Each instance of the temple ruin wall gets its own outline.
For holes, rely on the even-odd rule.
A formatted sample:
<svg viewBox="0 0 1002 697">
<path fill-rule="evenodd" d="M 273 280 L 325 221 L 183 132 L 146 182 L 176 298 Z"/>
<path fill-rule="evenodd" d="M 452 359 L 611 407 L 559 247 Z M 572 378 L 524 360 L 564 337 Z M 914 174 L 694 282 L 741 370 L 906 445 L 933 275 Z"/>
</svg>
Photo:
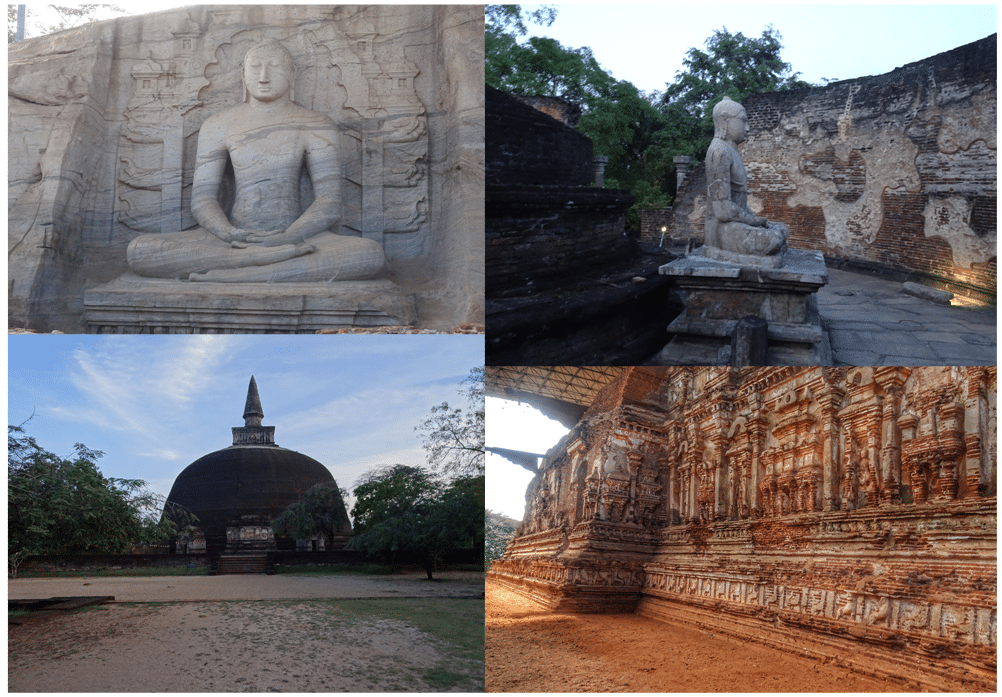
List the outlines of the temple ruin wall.
<svg viewBox="0 0 1002 697">
<path fill-rule="evenodd" d="M 584 612 L 626 611 L 712 629 L 822 659 L 848 662 L 861 650 L 873 659 L 876 673 L 909 679 L 924 687 L 955 690 L 994 687 L 997 632 L 996 573 L 996 369 L 951 367 L 879 368 L 632 368 L 602 392 L 579 424 L 549 454 L 527 493 L 527 514 L 504 558 L 492 566 L 489 578 L 557 610 Z"/>
<path fill-rule="evenodd" d="M 529 105 L 527 101 L 487 86 L 486 91 L 486 118 L 488 125 L 486 172 L 486 295 L 491 298 L 525 293 L 527 289 L 536 291 L 565 283 L 569 276 L 579 277 L 628 257 L 633 251 L 623 235 L 626 211 L 633 199 L 628 192 L 592 187 L 593 169 L 591 140 L 548 113 L 561 106 L 560 102 L 541 99 L 543 110 Z"/>
<path fill-rule="evenodd" d="M 878 270 L 915 272 L 928 282 L 967 295 L 994 300 L 996 286 L 997 116 L 997 36 L 993 36 L 881 75 L 836 82 L 824 87 L 756 95 L 743 102 L 749 117 L 749 136 L 741 151 L 749 174 L 749 205 L 761 215 L 790 225 L 790 247 L 820 249 L 828 256 Z M 673 237 L 701 237 L 705 189 L 699 166 L 687 179 L 675 202 Z"/>
</svg>

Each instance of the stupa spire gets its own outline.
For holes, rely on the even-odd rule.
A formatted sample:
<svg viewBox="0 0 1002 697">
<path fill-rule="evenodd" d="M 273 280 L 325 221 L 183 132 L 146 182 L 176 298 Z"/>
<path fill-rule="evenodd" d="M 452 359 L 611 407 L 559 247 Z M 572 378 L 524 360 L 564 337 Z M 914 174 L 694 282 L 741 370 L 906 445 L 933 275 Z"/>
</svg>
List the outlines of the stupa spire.
<svg viewBox="0 0 1002 697">
<path fill-rule="evenodd" d="M 243 417 L 245 420 L 245 427 L 260 427 L 264 416 L 259 394 L 254 376 L 252 375 L 250 379 Z"/>
<path fill-rule="evenodd" d="M 245 422 L 244 427 L 232 427 L 234 446 L 259 445 L 275 446 L 274 438 L 275 426 L 262 426 L 263 410 L 255 378 L 251 376 L 243 415 Z"/>
</svg>

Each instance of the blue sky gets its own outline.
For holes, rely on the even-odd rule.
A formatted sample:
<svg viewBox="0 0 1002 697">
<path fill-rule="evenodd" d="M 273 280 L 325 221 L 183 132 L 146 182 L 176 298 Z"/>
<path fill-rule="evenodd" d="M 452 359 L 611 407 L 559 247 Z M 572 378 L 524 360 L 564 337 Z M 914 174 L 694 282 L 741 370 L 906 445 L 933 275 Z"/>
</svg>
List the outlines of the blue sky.
<svg viewBox="0 0 1002 697">
<path fill-rule="evenodd" d="M 178 473 L 197 458 L 232 444 L 231 427 L 240 425 L 250 376 L 255 375 L 265 415 L 262 424 L 276 427 L 276 444 L 304 453 L 326 465 L 341 487 L 352 487 L 361 473 L 381 464 L 425 465 L 425 454 L 415 428 L 440 402 L 465 407 L 461 383 L 473 368 L 483 364 L 483 337 L 472 335 L 180 336 L 138 336 L 12 335 L 8 337 L 8 423 L 18 425 L 34 413 L 25 429 L 47 450 L 69 457 L 76 442 L 107 453 L 98 463 L 105 476 L 145 479 L 156 492 L 166 495 Z"/>
<path fill-rule="evenodd" d="M 629 81 L 643 91 L 663 90 L 666 82 L 672 82 L 689 48 L 705 49 L 705 41 L 717 30 L 726 27 L 730 32 L 758 38 L 770 24 L 782 35 L 783 59 L 809 83 L 823 84 L 822 78 L 843 80 L 889 72 L 894 69 L 986 37 L 997 31 L 997 9 L 995 4 L 895 4 L 843 3 L 835 5 L 799 2 L 786 4 L 762 4 L 748 3 L 725 5 L 659 3 L 614 5 L 583 3 L 557 4 L 557 20 L 549 27 L 528 24 L 530 35 L 550 36 L 569 48 L 590 47 L 600 65 L 617 79 Z M 523 5 L 528 11 L 539 5 Z"/>
</svg>

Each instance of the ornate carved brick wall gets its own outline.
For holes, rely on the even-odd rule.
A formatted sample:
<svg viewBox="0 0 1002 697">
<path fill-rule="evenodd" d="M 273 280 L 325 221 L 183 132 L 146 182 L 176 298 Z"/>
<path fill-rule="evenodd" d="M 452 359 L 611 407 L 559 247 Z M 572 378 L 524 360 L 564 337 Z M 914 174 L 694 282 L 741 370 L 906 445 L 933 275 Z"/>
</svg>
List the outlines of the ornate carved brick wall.
<svg viewBox="0 0 1002 697">
<path fill-rule="evenodd" d="M 711 627 L 803 653 L 840 660 L 859 649 L 876 658 L 879 673 L 905 675 L 939 689 L 994 685 L 996 645 L 996 368 L 878 367 L 874 368 L 631 368 L 601 393 L 579 424 L 551 451 L 528 493 L 526 517 L 504 558 L 491 567 L 490 578 L 556 609 L 588 612 L 629 611 Z"/>
<path fill-rule="evenodd" d="M 757 95 L 744 101 L 750 124 L 749 140 L 741 147 L 749 176 L 750 206 L 762 215 L 791 225 L 790 247 L 819 249 L 828 255 L 879 269 L 921 273 L 923 280 L 963 294 L 994 299 L 996 286 L 997 123 L 997 36 L 993 36 L 881 75 L 837 82 L 820 88 Z M 689 177 L 675 202 L 676 237 L 701 236 L 706 187 L 699 189 L 699 176 Z"/>
</svg>

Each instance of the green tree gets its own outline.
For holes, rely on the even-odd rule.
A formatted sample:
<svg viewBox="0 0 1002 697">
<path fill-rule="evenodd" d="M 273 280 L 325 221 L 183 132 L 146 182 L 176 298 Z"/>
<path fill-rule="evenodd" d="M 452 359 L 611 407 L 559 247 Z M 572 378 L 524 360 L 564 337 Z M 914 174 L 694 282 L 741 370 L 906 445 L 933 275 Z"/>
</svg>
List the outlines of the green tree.
<svg viewBox="0 0 1002 697">
<path fill-rule="evenodd" d="M 96 463 L 104 454 L 80 444 L 74 446 L 74 455 L 67 459 L 59 457 L 39 446 L 34 438 L 26 435 L 22 426 L 8 426 L 8 542 L 9 570 L 15 574 L 18 561 L 27 555 L 41 554 L 102 553 L 119 554 L 128 552 L 131 546 L 138 543 L 155 543 L 174 536 L 178 531 L 177 525 L 163 513 L 165 502 L 163 497 L 151 491 L 143 480 L 108 478 L 101 473 Z"/>
<path fill-rule="evenodd" d="M 577 106 L 582 113 L 577 128 L 592 141 L 594 154 L 609 157 L 606 169 L 606 187 L 629 189 L 637 201 L 627 214 L 627 226 L 638 230 L 641 205 L 668 205 L 667 186 L 671 178 L 666 174 L 672 166 L 671 158 L 655 157 L 663 125 L 663 117 L 650 98 L 628 81 L 618 81 L 599 64 L 591 49 L 566 47 L 550 37 L 532 37 L 521 43 L 517 39 L 527 31 L 519 15 L 502 15 L 500 20 L 488 25 L 485 79 L 488 84 L 513 94 L 528 96 L 539 95 L 560 97 Z M 651 194 L 656 190 L 663 195 Z"/>
<path fill-rule="evenodd" d="M 548 26 L 555 20 L 556 10 L 551 6 L 543 6 L 523 17 L 521 7 L 517 5 L 485 5 L 485 82 L 490 85 L 499 89 L 506 89 L 504 85 L 506 80 L 514 71 L 512 60 L 520 51 L 518 40 L 528 32 L 525 21 Z"/>
<path fill-rule="evenodd" d="M 508 545 L 515 535 L 519 522 L 514 519 L 488 509 L 485 513 L 485 572 L 489 570 L 492 563 L 503 556 Z"/>
<path fill-rule="evenodd" d="M 468 386 L 459 392 L 467 399 L 466 408 L 453 408 L 446 402 L 432 408 L 431 413 L 415 430 L 424 433 L 423 447 L 427 453 L 429 462 L 433 469 L 446 474 L 483 475 L 485 470 L 485 425 L 484 370 L 482 366 L 473 369 L 463 383 Z"/>
<path fill-rule="evenodd" d="M 322 534 L 332 543 L 336 538 L 351 534 L 351 523 L 341 493 L 336 484 L 317 484 L 309 489 L 298 502 L 292 504 L 272 522 L 272 529 L 276 535 L 289 536 L 299 539 L 303 539 Z"/>
<path fill-rule="evenodd" d="M 669 83 L 659 99 L 670 130 L 669 140 L 676 154 L 703 158 L 713 134 L 712 109 L 726 95 L 739 102 L 754 94 L 807 87 L 812 85 L 799 79 L 800 73 L 792 72 L 792 67 L 781 59 L 782 36 L 770 25 L 756 38 L 729 32 L 726 27 L 715 31 L 705 43 L 706 51 L 690 47 L 683 62 L 685 68 L 675 74 L 675 83 Z"/>
<path fill-rule="evenodd" d="M 403 465 L 375 469 L 364 475 L 354 489 L 355 504 L 352 510 L 354 533 L 348 547 L 372 555 L 386 555 L 394 569 L 398 568 L 401 553 L 407 552 L 418 555 L 430 581 L 436 567 L 451 550 L 468 545 L 483 545 L 484 476 L 460 476 L 447 485 L 443 485 L 431 472 L 423 468 Z"/>
</svg>

